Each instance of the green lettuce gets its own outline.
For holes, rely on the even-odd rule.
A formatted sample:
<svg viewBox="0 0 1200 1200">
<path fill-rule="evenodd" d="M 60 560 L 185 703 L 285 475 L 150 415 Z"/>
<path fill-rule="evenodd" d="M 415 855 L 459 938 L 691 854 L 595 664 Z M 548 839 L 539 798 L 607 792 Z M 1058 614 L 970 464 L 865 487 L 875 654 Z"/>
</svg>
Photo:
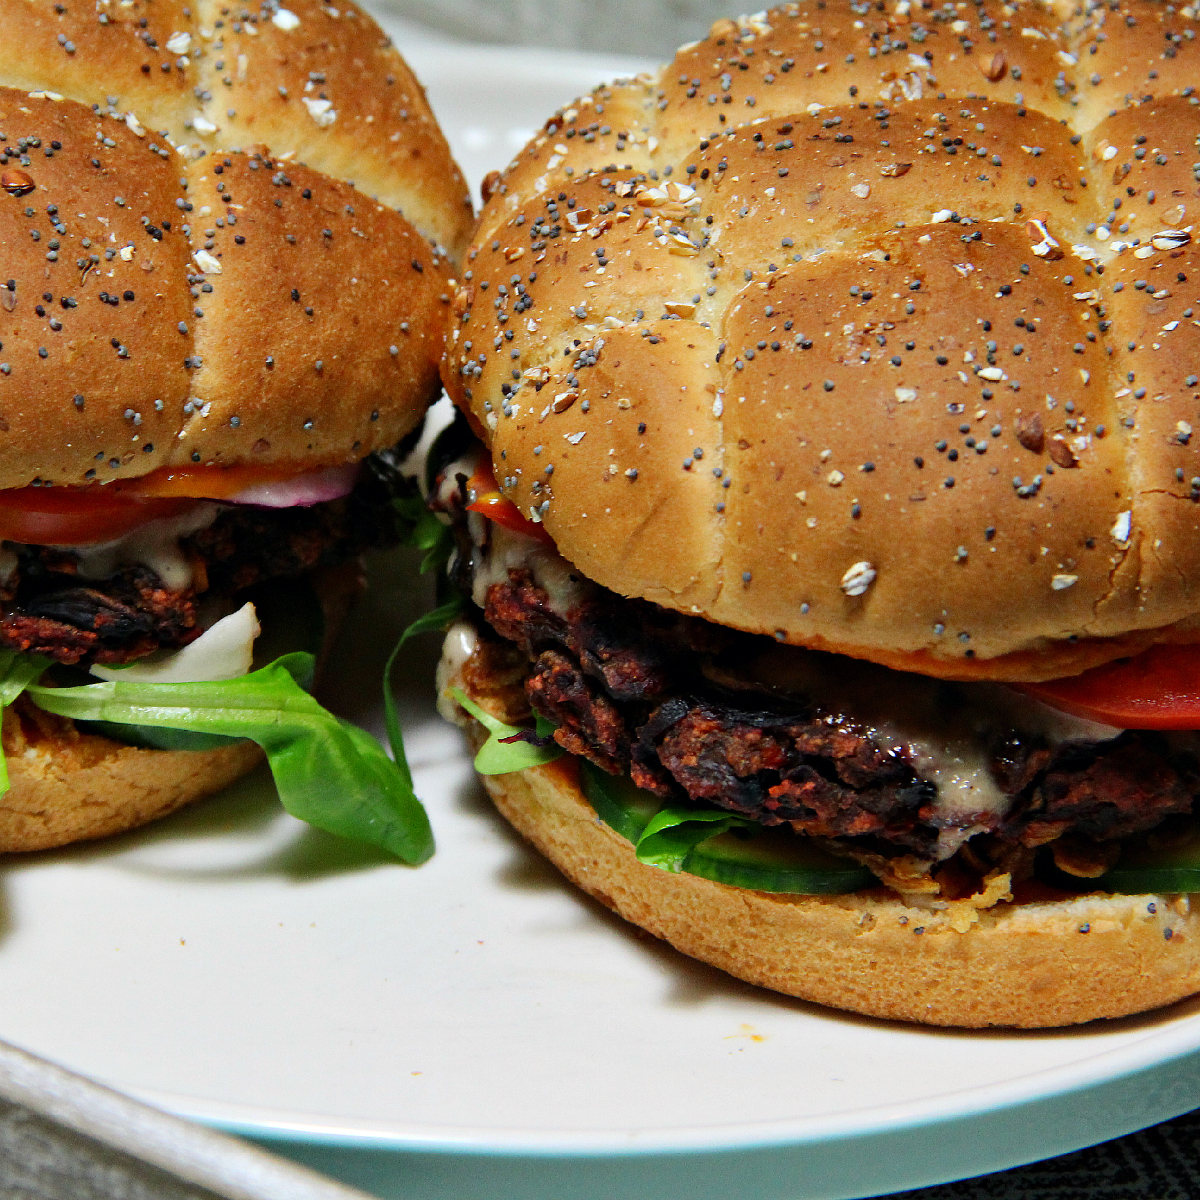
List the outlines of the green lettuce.
<svg viewBox="0 0 1200 1200">
<path fill-rule="evenodd" d="M 393 501 L 402 530 L 402 541 L 426 552 L 420 567 L 420 574 L 435 572 L 441 573 L 449 559 L 454 547 L 454 537 L 450 527 L 428 508 L 424 500 L 419 493 Z"/>
<path fill-rule="evenodd" d="M 601 821 L 632 843 L 639 862 L 674 873 L 683 872 L 732 886 L 770 892 L 798 894 L 845 894 L 877 883 L 871 872 L 857 863 L 831 854 L 826 848 L 783 827 L 765 828 L 748 818 L 708 805 L 663 807 L 659 798 L 635 785 L 629 776 L 610 776 L 583 759 L 580 768 L 584 792 Z"/>
<path fill-rule="evenodd" d="M 420 617 L 407 627 L 401 635 L 388 659 L 384 669 L 383 690 L 386 729 L 396 765 L 411 790 L 412 778 L 405 750 L 397 703 L 391 684 L 394 668 L 400 651 L 410 638 L 422 633 L 443 630 L 465 608 L 462 596 L 456 596 L 447 603 Z"/>
<path fill-rule="evenodd" d="M 231 680 L 188 683 L 157 683 L 119 679 L 72 687 L 50 687 L 36 682 L 49 664 L 44 659 L 7 652 L 0 657 L 0 704 L 9 704 L 24 690 L 35 704 L 50 713 L 80 721 L 167 729 L 253 740 L 264 750 L 285 810 L 328 832 L 377 845 L 413 865 L 428 860 L 435 847 L 428 819 L 413 791 L 407 768 L 392 762 L 372 735 L 324 710 L 303 688 L 313 672 L 313 656 L 305 652 L 292 652 L 245 676 Z"/>
<path fill-rule="evenodd" d="M 523 739 L 529 731 L 505 723 L 492 716 L 471 700 L 459 688 L 451 689 L 451 694 L 458 703 L 488 730 L 490 736 L 475 756 L 474 767 L 479 774 L 498 775 L 545 764 L 559 758 L 564 752 L 556 743 L 539 747 Z M 539 719 L 537 732 L 540 737 L 552 735 L 553 727 Z"/>
<path fill-rule="evenodd" d="M 50 664 L 50 660 L 40 656 L 23 654 L 10 650 L 0 650 L 0 711 L 12 704 L 25 689 L 41 675 Z M 8 791 L 9 781 L 6 759 L 0 751 L 0 797 Z"/>
<path fill-rule="evenodd" d="M 684 863 L 691 851 L 699 844 L 737 827 L 753 828 L 754 822 L 732 815 L 728 811 L 676 808 L 667 807 L 661 810 L 652 818 L 634 845 L 639 862 L 677 873 L 684 871 Z"/>
</svg>

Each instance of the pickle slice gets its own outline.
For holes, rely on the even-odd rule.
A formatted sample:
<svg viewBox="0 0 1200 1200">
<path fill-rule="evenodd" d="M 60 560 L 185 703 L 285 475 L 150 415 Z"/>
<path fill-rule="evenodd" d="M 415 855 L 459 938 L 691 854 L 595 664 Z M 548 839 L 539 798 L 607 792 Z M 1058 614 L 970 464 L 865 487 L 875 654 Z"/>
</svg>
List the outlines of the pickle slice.
<svg viewBox="0 0 1200 1200">
<path fill-rule="evenodd" d="M 812 840 L 785 829 L 760 828 L 756 831 L 734 829 L 701 843 L 684 860 L 683 871 L 721 883 L 762 891 L 812 895 L 823 894 L 843 894 L 876 884 L 877 880 L 869 870 L 852 860 L 838 857 L 823 851 Z"/>
<path fill-rule="evenodd" d="M 1190 819 L 1184 824 L 1158 830 L 1129 840 L 1123 848 L 1121 856 L 1113 868 L 1094 882 L 1096 888 L 1116 893 L 1132 894 L 1151 893 L 1200 892 L 1200 820 Z"/>
<path fill-rule="evenodd" d="M 609 776 L 585 760 L 579 759 L 584 794 L 602 821 L 623 837 L 636 844 L 652 819 L 663 805 L 661 801 L 650 793 L 638 788 L 627 776 Z"/>
<path fill-rule="evenodd" d="M 670 809 L 676 820 L 659 833 L 652 829 L 646 842 L 654 841 L 654 851 L 645 861 L 665 869 L 674 869 L 722 883 L 761 891 L 800 894 L 844 894 L 873 884 L 876 878 L 860 864 L 827 853 L 811 840 L 783 828 L 765 828 L 750 820 L 707 806 L 692 813 Z M 657 797 L 636 787 L 628 777 L 611 777 L 586 762 L 580 762 L 584 792 L 600 819 L 642 851 L 642 841 L 655 818 L 668 810 Z M 670 857 L 662 852 L 662 832 L 677 833 L 677 869 L 666 865 Z M 722 831 L 697 841 L 701 822 L 716 824 Z"/>
</svg>

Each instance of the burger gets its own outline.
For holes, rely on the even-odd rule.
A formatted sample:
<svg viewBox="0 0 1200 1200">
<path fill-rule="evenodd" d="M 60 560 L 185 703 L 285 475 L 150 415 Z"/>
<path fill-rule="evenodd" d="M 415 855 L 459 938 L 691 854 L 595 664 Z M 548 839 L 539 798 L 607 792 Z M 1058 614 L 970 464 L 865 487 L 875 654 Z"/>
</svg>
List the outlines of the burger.
<svg viewBox="0 0 1200 1200">
<path fill-rule="evenodd" d="M 474 730 L 484 782 L 504 816 L 583 890 L 680 950 L 761 986 L 859 1013 L 941 1025 L 1050 1027 L 1149 1010 L 1200 990 L 1200 930 L 1188 894 L 1200 888 L 1200 842 L 1193 809 L 1200 786 L 1200 465 L 1192 431 L 1200 415 L 1200 262 L 1192 229 L 1200 214 L 1197 14 L 1139 0 L 1101 5 L 827 1 L 721 21 L 656 74 L 604 86 L 555 114 L 509 167 L 492 177 L 454 305 L 443 375 L 462 415 L 433 460 L 434 501 L 457 539 L 448 577 L 465 599 L 448 635 L 439 684 L 444 711 Z"/>
<path fill-rule="evenodd" d="M 358 555 L 404 537 L 411 503 L 396 452 L 434 397 L 453 265 L 471 227 L 471 203 L 420 87 L 384 34 L 359 7 L 302 1 L 198 10 L 102 0 L 97 9 L 1 2 L 0 20 L 13 46 L 0 95 L 0 686 L 8 788 L 0 815 L 0 850 L 36 849 L 125 830 L 221 787 L 267 757 L 286 808 L 324 828 L 373 841 L 415 862 L 432 851 L 428 825 L 405 774 L 366 733 L 338 721 L 308 694 L 323 623 L 355 588 Z"/>
</svg>

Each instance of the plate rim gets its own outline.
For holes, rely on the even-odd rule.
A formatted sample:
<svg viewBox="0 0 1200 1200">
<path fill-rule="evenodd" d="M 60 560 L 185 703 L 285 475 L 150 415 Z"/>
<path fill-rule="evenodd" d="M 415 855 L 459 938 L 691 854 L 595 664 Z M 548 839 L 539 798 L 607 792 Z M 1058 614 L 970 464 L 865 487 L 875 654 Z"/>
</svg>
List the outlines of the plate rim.
<svg viewBox="0 0 1200 1200">
<path fill-rule="evenodd" d="M 1072 1061 L 996 1083 L 938 1093 L 917 1102 L 903 1101 L 812 1117 L 735 1124 L 647 1129 L 613 1127 L 589 1130 L 480 1129 L 474 1128 L 381 1129 L 387 1122 L 331 1116 L 324 1118 L 200 1100 L 153 1089 L 129 1089 L 139 1098 L 206 1125 L 243 1136 L 277 1142 L 480 1157 L 567 1159 L 589 1157 L 638 1157 L 795 1148 L 853 1142 L 890 1133 L 954 1126 L 988 1115 L 1013 1115 L 1034 1104 L 1065 1103 L 1082 1092 L 1106 1089 L 1187 1065 L 1189 1057 L 1200 1069 L 1200 1009 L 1126 1043 Z M 1096 1138 L 1098 1142 L 1144 1126 L 1116 1121 L 1115 1132 Z M 1195 1105 L 1185 1101 L 1159 1120 L 1182 1114 Z M 1034 1036 L 1053 1036 L 1057 1031 L 1038 1031 Z"/>
</svg>

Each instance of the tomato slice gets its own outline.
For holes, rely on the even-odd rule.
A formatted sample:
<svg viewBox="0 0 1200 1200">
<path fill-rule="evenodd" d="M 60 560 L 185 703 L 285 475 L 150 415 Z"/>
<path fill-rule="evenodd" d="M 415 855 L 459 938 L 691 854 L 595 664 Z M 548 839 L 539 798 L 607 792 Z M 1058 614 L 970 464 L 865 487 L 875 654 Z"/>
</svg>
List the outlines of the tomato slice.
<svg viewBox="0 0 1200 1200">
<path fill-rule="evenodd" d="M 1118 727 L 1133 729 L 1200 730 L 1200 644 L 1179 645 L 1159 644 L 1131 658 L 1118 660 L 1072 677 L 1047 682 L 1017 685 L 1019 690 L 1063 712 Z"/>
<path fill-rule="evenodd" d="M 0 491 L 0 539 L 29 544 L 58 545 L 93 544 L 112 540 L 151 520 L 180 515 L 195 505 L 196 500 L 187 498 L 141 499 L 116 492 L 104 485 L 88 488 L 25 488 Z"/>
<path fill-rule="evenodd" d="M 500 492 L 493 474 L 489 469 L 480 466 L 468 482 L 468 491 L 474 491 L 476 499 L 467 506 L 468 511 L 478 512 L 503 527 L 553 547 L 553 540 L 542 524 L 529 520 L 522 516 L 515 503 Z"/>
<path fill-rule="evenodd" d="M 294 479 L 299 472 L 295 466 L 264 468 L 246 465 L 226 467 L 204 465 L 193 468 L 163 468 L 140 477 L 84 487 L 30 487 L 0 491 L 0 539 L 28 544 L 77 545 L 108 542 L 151 520 L 181 515 L 201 499 L 222 500 L 254 487 Z"/>
</svg>

